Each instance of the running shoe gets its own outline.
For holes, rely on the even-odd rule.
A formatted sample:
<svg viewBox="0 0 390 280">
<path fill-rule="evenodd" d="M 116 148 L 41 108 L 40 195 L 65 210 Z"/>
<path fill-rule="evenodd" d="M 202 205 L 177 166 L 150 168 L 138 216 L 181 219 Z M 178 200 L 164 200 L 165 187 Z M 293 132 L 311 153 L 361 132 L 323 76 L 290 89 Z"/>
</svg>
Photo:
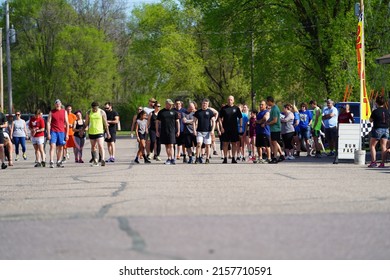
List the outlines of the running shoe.
<svg viewBox="0 0 390 280">
<path fill-rule="evenodd" d="M 193 161 L 192 156 L 190 156 L 188 162 L 186 163 L 191 164 L 193 163 Z"/>
<path fill-rule="evenodd" d="M 218 154 L 216 150 L 215 152 L 214 150 L 213 155 L 216 155 L 217 157 Z"/>
<path fill-rule="evenodd" d="M 134 162 L 138 164 L 140 163 L 138 159 L 139 158 L 135 158 Z"/>
<path fill-rule="evenodd" d="M 85 162 L 81 159 L 80 158 L 79 163 L 83 163 Z"/>
<path fill-rule="evenodd" d="M 168 158 L 164 164 L 167 165 L 171 165 L 171 160 L 169 159 Z"/>
<path fill-rule="evenodd" d="M 380 168 L 385 168 L 385 167 L 384 163 L 382 163 L 377 167 Z"/>
<path fill-rule="evenodd" d="M 170 159 L 171 165 L 175 165 L 176 164 L 175 159 L 171 159 L 171 161 Z"/>
<path fill-rule="evenodd" d="M 156 161 L 161 161 L 161 159 L 158 155 L 156 158 Z"/>
<path fill-rule="evenodd" d="M 15 160 L 16 161 L 20 160 L 19 159 L 19 155 L 16 155 Z"/>
<path fill-rule="evenodd" d="M 41 167 L 41 163 L 37 162 L 34 166 L 35 167 Z"/>
<path fill-rule="evenodd" d="M 209 158 L 208 160 L 207 158 L 205 161 L 205 164 L 209 164 L 210 162 Z"/>
<path fill-rule="evenodd" d="M 41 161 L 42 168 L 43 167 L 47 166 L 46 165 L 46 162 L 45 161 Z"/>
<path fill-rule="evenodd" d="M 232 164 L 236 164 L 238 162 L 233 158 L 231 162 Z"/>
<path fill-rule="evenodd" d="M 225 164 L 227 164 L 227 158 L 224 158 L 222 163 Z"/>
<path fill-rule="evenodd" d="M 22 156 L 24 160 L 27 160 L 27 156 L 24 152 Z"/>
<path fill-rule="evenodd" d="M 278 162 L 279 161 L 275 158 L 274 158 L 268 163 L 271 164 L 277 164 Z"/>
<path fill-rule="evenodd" d="M 6 169 L 7 167 L 7 165 L 3 162 L 1 166 L 1 169 Z"/>
<path fill-rule="evenodd" d="M 371 162 L 368 166 L 368 168 L 373 168 L 377 167 L 377 162 Z"/>
<path fill-rule="evenodd" d="M 50 165 L 49 163 L 50 167 L 50 168 L 54 168 L 54 162 L 50 161 Z"/>
<path fill-rule="evenodd" d="M 278 161 L 281 162 L 285 160 L 286 159 L 285 156 L 284 157 L 283 155 L 279 157 Z"/>
<path fill-rule="evenodd" d="M 64 168 L 63 162 L 61 161 L 59 162 L 57 162 L 57 167 L 60 168 Z"/>
</svg>

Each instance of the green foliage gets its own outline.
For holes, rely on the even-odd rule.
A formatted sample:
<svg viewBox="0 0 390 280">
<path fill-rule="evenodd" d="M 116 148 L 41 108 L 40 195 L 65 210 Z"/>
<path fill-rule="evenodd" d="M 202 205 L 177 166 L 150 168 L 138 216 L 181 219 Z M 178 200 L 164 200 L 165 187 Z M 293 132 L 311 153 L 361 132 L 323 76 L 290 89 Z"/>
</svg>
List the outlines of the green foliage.
<svg viewBox="0 0 390 280">
<path fill-rule="evenodd" d="M 113 102 L 121 114 L 121 119 L 125 126 L 130 122 L 137 106 L 145 106 L 150 96 L 162 101 L 167 98 L 199 101 L 205 97 L 210 99 L 214 107 L 219 107 L 229 95 L 234 95 L 237 102 L 250 104 L 252 87 L 256 94 L 256 102 L 272 94 L 279 102 L 300 102 L 315 98 L 320 101 L 328 97 L 341 101 L 347 83 L 355 88 L 350 100 L 359 100 L 359 84 L 357 73 L 355 42 L 358 18 L 354 16 L 354 1 L 274 0 L 180 0 L 164 0 L 159 3 L 142 4 L 132 9 L 128 18 L 124 0 L 14 0 L 9 2 L 11 7 L 11 22 L 17 31 L 18 43 L 12 47 L 13 85 L 15 108 L 30 112 L 39 107 L 47 112 L 51 107 L 54 99 L 61 98 L 64 103 L 73 103 L 74 108 L 86 109 L 93 100 Z M 380 91 L 383 86 L 387 91 L 390 84 L 389 67 L 376 64 L 375 59 L 390 52 L 390 8 L 386 0 L 365 1 L 366 21 L 366 71 L 368 90 L 374 89 Z"/>
</svg>

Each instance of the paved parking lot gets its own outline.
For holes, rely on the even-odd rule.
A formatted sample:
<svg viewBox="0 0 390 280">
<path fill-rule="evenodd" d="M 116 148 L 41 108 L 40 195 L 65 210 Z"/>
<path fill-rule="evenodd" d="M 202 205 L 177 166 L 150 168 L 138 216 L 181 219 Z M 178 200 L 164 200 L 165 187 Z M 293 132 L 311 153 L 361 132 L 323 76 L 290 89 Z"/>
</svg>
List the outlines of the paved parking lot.
<svg viewBox="0 0 390 280">
<path fill-rule="evenodd" d="M 149 165 L 130 163 L 135 154 L 136 140 L 121 137 L 118 141 L 117 162 L 103 167 L 91 167 L 87 164 L 79 164 L 69 161 L 64 168 L 34 168 L 32 147 L 29 143 L 28 160 L 16 162 L 14 166 L 0 172 L 0 259 L 390 259 L 390 253 L 390 193 L 389 189 L 390 169 L 370 169 L 347 162 L 333 165 L 330 158 L 317 159 L 302 157 L 296 160 L 275 165 L 264 165 L 245 163 L 222 165 L 219 157 L 212 158 L 209 165 L 191 165 L 179 163 L 174 166 L 166 166 L 161 162 L 154 162 Z M 89 160 L 89 144 L 85 151 L 85 159 Z"/>
</svg>

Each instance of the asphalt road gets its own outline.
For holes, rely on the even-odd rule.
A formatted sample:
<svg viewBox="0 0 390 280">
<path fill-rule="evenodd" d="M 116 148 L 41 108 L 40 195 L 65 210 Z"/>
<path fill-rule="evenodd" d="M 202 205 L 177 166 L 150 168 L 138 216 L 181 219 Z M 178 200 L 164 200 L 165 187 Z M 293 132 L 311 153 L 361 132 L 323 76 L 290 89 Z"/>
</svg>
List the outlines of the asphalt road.
<svg viewBox="0 0 390 280">
<path fill-rule="evenodd" d="M 222 165 L 219 157 L 212 158 L 209 165 L 191 165 L 180 163 L 170 167 L 155 161 L 149 165 L 132 163 L 136 145 L 135 140 L 121 137 L 117 144 L 117 162 L 103 167 L 93 167 L 68 161 L 63 168 L 34 168 L 32 145 L 28 144 L 28 160 L 15 162 L 14 166 L 0 172 L 0 259 L 390 259 L 390 239 L 388 231 L 390 227 L 390 169 L 371 169 L 348 162 L 333 165 L 330 158 L 317 159 L 304 157 L 275 165 L 265 165 L 246 163 Z M 89 143 L 84 151 L 89 161 Z"/>
</svg>

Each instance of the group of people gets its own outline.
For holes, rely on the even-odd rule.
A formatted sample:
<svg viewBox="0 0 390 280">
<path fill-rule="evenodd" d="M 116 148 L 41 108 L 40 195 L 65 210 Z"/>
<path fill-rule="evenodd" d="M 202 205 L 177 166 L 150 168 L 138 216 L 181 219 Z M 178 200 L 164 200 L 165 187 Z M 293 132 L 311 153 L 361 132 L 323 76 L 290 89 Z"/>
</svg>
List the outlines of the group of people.
<svg viewBox="0 0 390 280">
<path fill-rule="evenodd" d="M 106 102 L 103 110 L 99 108 L 99 104 L 96 102 L 91 103 L 91 108 L 86 114 L 84 121 L 82 113 L 79 109 L 73 114 L 71 105 L 63 106 L 61 101 L 58 99 L 54 102 L 55 108 L 51 110 L 47 118 L 47 123 L 43 117 L 41 110 L 36 110 L 34 114 L 30 119 L 27 126 L 25 121 L 20 118 L 20 112 L 16 111 L 15 118 L 10 125 L 4 115 L 0 112 L 0 150 L 1 168 L 4 169 L 13 165 L 12 156 L 14 142 L 16 155 L 15 162 L 19 157 L 19 142 L 22 147 L 22 157 L 27 160 L 25 140 L 29 136 L 27 129 L 29 129 L 31 139 L 35 152 L 35 163 L 34 167 L 45 167 L 47 160 L 44 145 L 47 139 L 50 145 L 49 156 L 49 168 L 57 167 L 62 168 L 69 157 L 68 149 L 72 147 L 76 163 L 84 163 L 83 156 L 83 149 L 87 132 L 91 143 L 91 152 L 92 158 L 89 162 L 94 166 L 105 166 L 106 162 L 115 162 L 116 127 L 119 122 L 119 114 L 113 110 L 111 102 Z M 104 142 L 107 142 L 107 146 L 109 154 L 109 158 L 105 160 Z M 7 157 L 8 165 L 4 162 Z M 2 130 L 7 128 L 8 132 Z"/>
<path fill-rule="evenodd" d="M 293 160 L 300 155 L 303 143 L 308 156 L 320 158 L 324 155 L 324 139 L 328 144 L 329 151 L 325 156 L 335 156 L 338 142 L 338 123 L 354 123 L 354 118 L 348 104 L 338 110 L 332 100 L 328 99 L 324 108 L 320 107 L 315 100 L 301 103 L 299 109 L 293 104 L 285 103 L 281 112 L 272 95 L 259 102 L 259 110 L 249 111 L 246 105 L 235 105 L 233 96 L 229 96 L 225 105 L 218 111 L 211 107 L 208 99 L 203 99 L 200 109 L 194 101 L 189 102 L 187 109 L 183 109 L 183 102 L 179 99 L 174 102 L 170 99 L 165 100 L 165 107 L 160 111 L 161 105 L 153 98 L 149 100 L 149 106 L 144 108 L 138 107 L 138 115 L 134 117 L 132 129 L 136 131 L 139 148 L 134 163 L 140 163 L 139 159 L 143 158 L 146 164 L 151 162 L 150 154 L 155 150 L 154 159 L 160 160 L 161 143 L 165 145 L 167 156 L 165 164 L 176 164 L 175 160 L 183 156 L 183 162 L 194 163 L 209 163 L 211 147 L 214 147 L 214 154 L 218 154 L 215 148 L 215 133 L 220 137 L 222 156 L 222 163 L 226 164 L 230 157 L 233 164 L 241 160 L 245 160 L 246 156 L 255 163 L 265 163 L 276 164 L 285 160 Z M 378 109 L 373 111 L 371 118 L 373 125 L 373 130 L 370 147 L 373 159 L 370 167 L 376 166 L 375 144 L 380 140 L 382 147 L 382 162 L 378 167 L 383 167 L 386 155 L 390 151 L 387 147 L 389 121 L 387 116 L 379 120 L 379 111 L 385 103 L 377 99 Z M 377 131 L 379 121 L 383 123 L 378 127 L 383 130 Z"/>
<path fill-rule="evenodd" d="M 218 155 L 216 148 L 216 134 L 220 137 L 223 164 L 228 163 L 228 157 L 233 165 L 241 160 L 245 161 L 246 156 L 255 163 L 265 163 L 276 164 L 285 160 L 293 160 L 300 155 L 302 142 L 306 147 L 307 155 L 321 158 L 324 150 L 322 138 L 324 136 L 329 146 L 328 156 L 334 156 L 337 148 L 339 123 L 353 123 L 354 119 L 348 105 L 342 108 L 339 113 L 332 100 L 328 99 L 324 108 L 319 107 L 315 100 L 300 104 L 300 110 L 290 103 L 284 104 L 282 113 L 271 95 L 259 102 L 259 110 L 249 111 L 246 105 L 235 105 L 234 96 L 229 96 L 226 103 L 218 110 L 211 107 L 208 98 L 203 99 L 199 108 L 194 101 L 190 101 L 185 110 L 182 100 L 166 99 L 164 109 L 154 98 L 150 99 L 147 107 L 138 107 L 138 114 L 134 117 L 131 131 L 135 131 L 139 146 L 134 162 L 138 164 L 142 158 L 146 164 L 151 163 L 151 153 L 155 161 L 160 161 L 161 145 L 165 145 L 167 158 L 164 164 L 173 165 L 183 156 L 183 162 L 196 164 L 209 163 L 211 154 Z M 53 110 L 49 113 L 47 122 L 43 119 L 41 110 L 37 110 L 27 124 L 21 117 L 18 110 L 10 126 L 4 114 L 0 113 L 0 157 L 2 169 L 8 168 L 4 158 L 8 158 L 8 165 L 12 166 L 13 141 L 15 148 L 15 161 L 19 159 L 19 144 L 22 148 L 22 158 L 26 160 L 26 139 L 30 130 L 31 139 L 35 152 L 35 167 L 46 167 L 46 156 L 44 146 L 46 139 L 50 142 L 49 167 L 64 167 L 64 162 L 69 158 L 67 148 L 73 148 L 76 163 L 83 163 L 83 149 L 87 133 L 91 143 L 91 158 L 90 162 L 92 166 L 105 166 L 106 162 L 115 162 L 116 127 L 119 122 L 119 114 L 114 111 L 110 102 L 104 103 L 104 110 L 100 109 L 98 102 L 93 102 L 84 119 L 80 109 L 73 114 L 71 105 L 62 106 L 61 100 L 57 99 Z M 384 97 L 380 96 L 376 100 L 377 107 L 372 113 L 370 120 L 373 124 L 370 143 L 371 161 L 369 167 L 384 167 L 386 156 L 390 151 L 388 146 L 390 111 L 384 107 L 385 103 Z M 376 160 L 376 147 L 379 141 L 382 154 L 380 165 Z M 104 142 L 107 142 L 109 158 L 105 160 Z M 2 131 L 8 129 L 8 133 Z"/>
</svg>

